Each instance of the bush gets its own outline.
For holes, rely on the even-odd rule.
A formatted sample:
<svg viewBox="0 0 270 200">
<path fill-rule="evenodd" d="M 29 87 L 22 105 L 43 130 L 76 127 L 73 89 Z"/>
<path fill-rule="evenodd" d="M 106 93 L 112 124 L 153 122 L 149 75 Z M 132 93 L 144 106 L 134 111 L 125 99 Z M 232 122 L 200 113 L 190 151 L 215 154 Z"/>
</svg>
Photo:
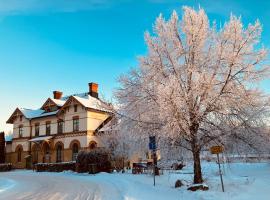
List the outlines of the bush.
<svg viewBox="0 0 270 200">
<path fill-rule="evenodd" d="M 107 172 L 109 173 L 112 172 L 111 161 L 110 154 L 106 151 L 102 149 L 98 149 L 88 152 L 83 151 L 79 152 L 78 156 L 77 157 L 77 162 L 76 171 L 79 173 L 83 173 L 88 172 L 90 173 Z"/>
<path fill-rule="evenodd" d="M 175 183 L 175 188 L 178 188 L 183 186 L 183 182 L 182 184 L 181 180 L 177 180 Z"/>
<path fill-rule="evenodd" d="M 60 172 L 70 170 L 75 171 L 76 167 L 76 163 L 74 162 L 63 162 L 61 163 L 38 163 L 34 165 L 34 169 L 38 172 Z"/>
<path fill-rule="evenodd" d="M 12 169 L 12 164 L 10 163 L 3 163 L 5 164 L 0 164 L 0 172 L 2 172 L 11 171 Z"/>
<path fill-rule="evenodd" d="M 209 187 L 207 185 L 203 184 L 194 184 L 196 185 L 191 185 L 188 189 L 188 190 L 193 191 L 195 191 L 200 190 L 205 191 L 209 190 Z"/>
<path fill-rule="evenodd" d="M 172 169 L 177 170 L 182 170 L 185 166 L 185 164 L 181 163 L 174 163 L 171 167 Z"/>
</svg>

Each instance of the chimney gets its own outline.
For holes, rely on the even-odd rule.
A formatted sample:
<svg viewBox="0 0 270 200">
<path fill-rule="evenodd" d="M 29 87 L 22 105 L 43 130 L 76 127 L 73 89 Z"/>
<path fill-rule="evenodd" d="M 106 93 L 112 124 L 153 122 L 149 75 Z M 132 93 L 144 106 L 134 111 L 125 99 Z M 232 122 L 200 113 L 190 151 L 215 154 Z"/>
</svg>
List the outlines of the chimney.
<svg viewBox="0 0 270 200">
<path fill-rule="evenodd" d="M 96 83 L 90 82 L 92 83 L 88 83 L 89 87 L 89 95 L 91 95 L 93 97 L 98 98 L 98 84 Z"/>
<path fill-rule="evenodd" d="M 62 98 L 62 94 L 64 94 L 60 91 L 53 91 L 54 99 L 61 99 Z"/>
</svg>

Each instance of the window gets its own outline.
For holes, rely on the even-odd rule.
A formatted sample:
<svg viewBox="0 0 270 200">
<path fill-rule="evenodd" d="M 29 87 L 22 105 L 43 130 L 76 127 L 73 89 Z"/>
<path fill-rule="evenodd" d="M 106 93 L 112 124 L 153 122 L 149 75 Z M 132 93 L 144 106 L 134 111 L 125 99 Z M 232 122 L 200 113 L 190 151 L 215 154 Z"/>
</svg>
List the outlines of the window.
<svg viewBox="0 0 270 200">
<path fill-rule="evenodd" d="M 74 112 L 77 112 L 77 105 L 74 105 Z"/>
<path fill-rule="evenodd" d="M 74 118 L 73 121 L 73 131 L 76 132 L 74 131 L 79 131 L 79 118 Z"/>
<path fill-rule="evenodd" d="M 22 115 L 20 115 L 20 121 L 22 121 Z"/>
<path fill-rule="evenodd" d="M 44 143 L 42 149 L 43 147 L 43 156 L 44 154 L 43 159 L 43 163 L 50 163 L 51 158 L 50 151 L 50 147 L 48 143 L 46 142 Z"/>
<path fill-rule="evenodd" d="M 39 124 L 37 124 L 39 123 L 35 124 L 35 136 L 39 136 Z"/>
<path fill-rule="evenodd" d="M 51 131 L 51 123 L 50 122 L 46 122 L 46 135 L 50 135 Z"/>
<path fill-rule="evenodd" d="M 74 162 L 77 158 L 79 148 L 77 143 L 74 143 L 72 147 L 72 159 Z"/>
<path fill-rule="evenodd" d="M 35 163 L 33 164 L 38 163 L 38 149 L 36 148 L 38 148 L 36 144 L 33 146 L 32 153 L 33 151 L 32 155 L 33 153 L 32 157 L 33 155 L 33 163 Z"/>
<path fill-rule="evenodd" d="M 20 147 L 17 152 L 17 162 L 21 162 L 22 154 L 22 149 Z"/>
<path fill-rule="evenodd" d="M 23 125 L 19 126 L 19 137 L 21 138 L 23 135 L 23 126 L 21 126 Z"/>
<path fill-rule="evenodd" d="M 57 129 L 58 133 L 63 133 L 63 127 L 64 123 L 61 119 L 61 121 L 58 121 Z"/>
<path fill-rule="evenodd" d="M 59 144 L 57 147 L 56 152 L 56 162 L 62 162 L 62 148 L 63 150 L 62 145 Z"/>
<path fill-rule="evenodd" d="M 89 148 L 92 150 L 96 148 L 97 147 L 97 143 L 95 141 L 91 141 L 89 145 Z"/>
</svg>

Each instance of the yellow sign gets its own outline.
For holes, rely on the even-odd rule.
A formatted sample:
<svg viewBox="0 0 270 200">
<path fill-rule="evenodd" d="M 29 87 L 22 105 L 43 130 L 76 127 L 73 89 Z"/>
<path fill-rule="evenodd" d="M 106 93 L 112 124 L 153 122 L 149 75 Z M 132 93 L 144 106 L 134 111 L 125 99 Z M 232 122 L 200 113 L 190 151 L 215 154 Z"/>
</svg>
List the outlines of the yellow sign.
<svg viewBox="0 0 270 200">
<path fill-rule="evenodd" d="M 214 154 L 218 154 L 223 152 L 223 147 L 221 146 L 212 146 L 210 149 L 211 153 Z"/>
</svg>

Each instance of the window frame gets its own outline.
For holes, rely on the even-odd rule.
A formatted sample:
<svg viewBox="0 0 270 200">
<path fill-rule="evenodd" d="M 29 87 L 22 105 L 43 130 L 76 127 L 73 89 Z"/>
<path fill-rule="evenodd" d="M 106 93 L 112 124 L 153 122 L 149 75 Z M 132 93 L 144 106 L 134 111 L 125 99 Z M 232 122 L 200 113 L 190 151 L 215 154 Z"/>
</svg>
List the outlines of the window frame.
<svg viewBox="0 0 270 200">
<path fill-rule="evenodd" d="M 22 149 L 23 148 L 19 147 L 17 153 L 17 162 L 22 162 Z"/>
<path fill-rule="evenodd" d="M 79 119 L 80 118 L 76 117 L 74 118 L 73 119 L 73 132 L 78 132 L 79 131 L 80 121 L 79 123 Z"/>
<path fill-rule="evenodd" d="M 74 112 L 77 112 L 78 110 L 78 105 L 74 105 Z"/>
<path fill-rule="evenodd" d="M 56 148 L 56 161 L 57 163 L 62 162 L 62 158 L 63 146 L 60 144 L 58 144 Z"/>
<path fill-rule="evenodd" d="M 45 127 L 46 125 L 46 136 L 49 136 L 51 133 L 51 122 L 49 121 L 47 121 Z"/>
<path fill-rule="evenodd" d="M 20 125 L 19 127 L 18 134 L 19 138 L 22 138 L 23 136 L 23 125 Z"/>
<path fill-rule="evenodd" d="M 57 123 L 57 132 L 58 134 L 62 134 L 64 131 L 64 121 L 63 120 L 59 120 Z"/>
<path fill-rule="evenodd" d="M 35 136 L 38 137 L 40 132 L 40 125 L 41 124 L 37 123 L 35 125 Z"/>
<path fill-rule="evenodd" d="M 75 142 L 72 146 L 72 160 L 75 161 L 76 161 L 79 151 L 79 145 L 76 143 Z M 76 149 L 76 153 L 75 151 Z"/>
</svg>

